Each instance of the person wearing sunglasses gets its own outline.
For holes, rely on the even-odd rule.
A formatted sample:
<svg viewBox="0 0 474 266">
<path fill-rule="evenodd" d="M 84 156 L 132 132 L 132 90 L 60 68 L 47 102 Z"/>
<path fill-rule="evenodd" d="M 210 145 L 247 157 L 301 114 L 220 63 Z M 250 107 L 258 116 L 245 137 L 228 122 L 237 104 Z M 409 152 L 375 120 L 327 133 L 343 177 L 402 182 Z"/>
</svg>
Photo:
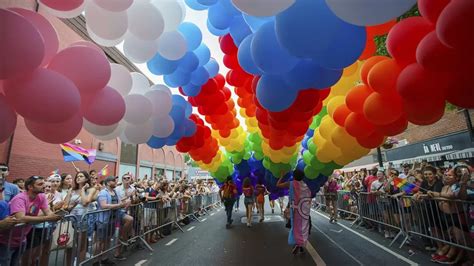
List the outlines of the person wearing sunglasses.
<svg viewBox="0 0 474 266">
<path fill-rule="evenodd" d="M 6 180 L 9 174 L 9 166 L 3 163 L 0 163 L 0 178 L 3 182 L 3 191 L 4 199 L 7 203 L 11 201 L 16 195 L 20 193 L 19 187 L 12 183 L 11 183 Z"/>
</svg>

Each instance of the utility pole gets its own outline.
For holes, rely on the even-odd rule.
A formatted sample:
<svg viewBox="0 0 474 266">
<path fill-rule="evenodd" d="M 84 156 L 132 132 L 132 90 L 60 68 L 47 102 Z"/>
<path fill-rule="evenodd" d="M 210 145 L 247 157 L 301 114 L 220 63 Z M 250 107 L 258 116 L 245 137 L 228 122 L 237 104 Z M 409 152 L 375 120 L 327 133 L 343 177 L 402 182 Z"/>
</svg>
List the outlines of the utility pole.
<svg viewBox="0 0 474 266">
<path fill-rule="evenodd" d="M 467 129 L 468 130 L 471 142 L 474 142 L 474 131 L 472 121 L 470 117 L 470 114 L 468 109 L 463 109 L 463 112 L 465 117 Z"/>
<path fill-rule="evenodd" d="M 383 163 L 381 150 L 380 146 L 378 147 L 377 148 L 377 156 L 379 167 L 381 168 L 383 167 Z"/>
</svg>

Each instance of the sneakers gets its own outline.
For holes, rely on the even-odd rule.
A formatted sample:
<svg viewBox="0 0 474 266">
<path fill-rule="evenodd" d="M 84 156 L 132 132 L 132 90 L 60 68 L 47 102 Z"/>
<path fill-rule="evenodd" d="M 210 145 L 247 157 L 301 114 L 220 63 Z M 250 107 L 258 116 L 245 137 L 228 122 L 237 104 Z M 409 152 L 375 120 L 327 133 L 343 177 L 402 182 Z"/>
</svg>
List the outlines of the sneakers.
<svg viewBox="0 0 474 266">
<path fill-rule="evenodd" d="M 385 231 L 384 234 L 384 236 L 386 239 L 390 238 L 390 233 L 387 231 Z"/>
<path fill-rule="evenodd" d="M 247 227 L 251 228 L 249 227 L 251 227 L 251 223 L 247 223 Z"/>
<path fill-rule="evenodd" d="M 435 251 L 438 249 L 436 247 L 430 246 L 425 246 L 425 250 L 428 251 Z"/>
<path fill-rule="evenodd" d="M 274 209 L 272 209 L 272 214 L 274 214 Z"/>
<path fill-rule="evenodd" d="M 300 254 L 304 254 L 305 252 L 304 248 L 300 246 L 296 245 L 295 245 L 292 250 L 292 254 L 295 255 Z"/>
<path fill-rule="evenodd" d="M 115 256 L 114 254 L 114 259 L 118 261 L 122 261 L 126 260 L 126 257 L 125 257 L 121 255 Z"/>
<path fill-rule="evenodd" d="M 448 257 L 444 255 L 437 255 L 439 256 L 435 256 L 432 260 L 434 262 L 441 264 L 449 265 L 453 265 L 455 262 L 453 261 Z"/>
<path fill-rule="evenodd" d="M 259 221 L 261 224 L 264 220 L 264 218 L 261 218 Z"/>
</svg>

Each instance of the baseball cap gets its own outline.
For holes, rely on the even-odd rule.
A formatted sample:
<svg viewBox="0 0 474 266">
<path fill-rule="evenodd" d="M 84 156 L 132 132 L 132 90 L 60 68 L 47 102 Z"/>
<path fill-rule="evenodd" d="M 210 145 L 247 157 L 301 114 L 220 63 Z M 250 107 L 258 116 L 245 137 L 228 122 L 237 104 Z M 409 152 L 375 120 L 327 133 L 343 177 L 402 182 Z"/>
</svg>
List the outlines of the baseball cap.
<svg viewBox="0 0 474 266">
<path fill-rule="evenodd" d="M 109 176 L 105 178 L 104 181 L 106 183 L 110 181 L 116 181 L 116 178 L 113 176 Z"/>
</svg>

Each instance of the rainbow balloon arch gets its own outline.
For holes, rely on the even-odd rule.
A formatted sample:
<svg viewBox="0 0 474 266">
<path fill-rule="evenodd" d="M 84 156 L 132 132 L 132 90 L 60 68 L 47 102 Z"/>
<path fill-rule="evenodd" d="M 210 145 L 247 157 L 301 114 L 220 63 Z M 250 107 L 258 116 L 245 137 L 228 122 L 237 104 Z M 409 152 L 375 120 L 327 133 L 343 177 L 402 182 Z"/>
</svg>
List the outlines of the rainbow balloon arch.
<svg viewBox="0 0 474 266">
<path fill-rule="evenodd" d="M 89 35 L 96 43 L 81 41 L 59 51 L 59 41 L 54 26 L 39 13 L 19 8 L 0 9 L 0 24 L 3 28 L 0 56 L 2 60 L 0 71 L 0 142 L 7 140 L 15 130 L 18 115 L 23 116 L 27 128 L 36 138 L 49 143 L 63 143 L 71 140 L 84 128 L 101 141 L 119 138 L 125 143 L 144 144 L 157 149 L 169 144 L 181 152 L 189 153 L 202 169 L 209 170 L 219 183 L 231 175 L 239 185 L 244 177 L 250 177 L 252 182 L 265 181 L 273 199 L 286 193 L 275 186 L 278 178 L 289 178 L 295 166 L 305 172 L 305 181 L 315 194 L 333 171 L 365 155 L 383 143 L 386 138 L 403 132 L 409 124 L 426 125 L 434 123 L 443 116 L 446 102 L 464 108 L 474 108 L 473 88 L 474 39 L 471 28 L 474 23 L 474 1 L 470 0 L 355 0 L 346 2 L 337 0 L 282 0 L 270 6 L 263 0 L 188 0 L 182 1 L 92 0 L 60 1 L 40 0 L 39 4 L 49 13 L 60 18 L 71 18 L 84 14 Z M 229 69 L 225 77 L 219 73 L 219 65 L 202 39 L 202 32 L 195 24 L 185 21 L 186 5 L 193 10 L 207 10 L 207 29 L 219 38 L 220 48 L 225 55 L 222 63 Z M 150 73 L 163 77 L 165 85 L 150 86 L 146 77 L 139 73 L 131 73 L 123 66 L 109 63 L 100 46 L 111 47 L 123 42 L 124 55 L 134 63 L 146 63 Z M 374 37 L 387 34 L 386 46 L 389 56 L 377 56 Z M 396 19 L 416 5 L 421 15 L 402 19 Z M 246 130 L 239 123 L 238 114 L 245 119 Z M 179 88 L 180 95 L 172 95 L 170 88 Z M 229 85 L 237 97 L 235 102 Z"/>
</svg>

